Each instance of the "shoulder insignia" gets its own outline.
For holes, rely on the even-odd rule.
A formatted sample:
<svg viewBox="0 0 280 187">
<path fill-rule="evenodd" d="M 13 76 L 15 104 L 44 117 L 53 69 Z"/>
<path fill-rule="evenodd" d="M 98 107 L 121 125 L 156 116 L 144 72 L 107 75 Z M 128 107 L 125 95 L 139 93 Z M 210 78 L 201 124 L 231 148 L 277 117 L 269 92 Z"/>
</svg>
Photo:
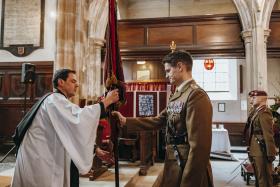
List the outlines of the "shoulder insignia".
<svg viewBox="0 0 280 187">
<path fill-rule="evenodd" d="M 198 85 L 193 83 L 194 84 L 189 85 L 192 87 L 190 88 L 196 89 L 200 87 Z"/>
</svg>

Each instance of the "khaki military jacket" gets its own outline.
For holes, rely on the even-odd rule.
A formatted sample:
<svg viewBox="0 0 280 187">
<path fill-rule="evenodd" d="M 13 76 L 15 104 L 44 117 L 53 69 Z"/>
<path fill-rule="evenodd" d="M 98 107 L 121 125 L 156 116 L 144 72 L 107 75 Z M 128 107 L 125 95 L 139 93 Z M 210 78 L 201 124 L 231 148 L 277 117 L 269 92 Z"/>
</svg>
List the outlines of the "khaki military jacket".
<svg viewBox="0 0 280 187">
<path fill-rule="evenodd" d="M 166 154 L 162 185 L 166 187 L 175 187 L 179 186 L 184 187 L 209 187 L 213 185 L 211 166 L 209 161 L 210 157 L 212 134 L 212 106 L 208 96 L 195 82 L 194 80 L 190 80 L 181 90 L 170 97 L 167 108 L 160 113 L 157 117 L 133 118 L 127 118 L 126 124 L 128 131 L 151 130 L 159 129 L 166 126 L 168 120 L 175 127 L 176 131 L 180 133 L 185 131 L 187 134 L 185 144 L 178 145 L 180 154 L 185 162 L 184 168 L 182 169 L 178 166 L 177 161 L 174 155 L 174 150 L 171 145 L 167 143 L 166 150 Z"/>
<path fill-rule="evenodd" d="M 249 145 L 250 136 L 250 132 L 248 133 L 249 128 L 250 128 L 252 117 L 253 117 L 255 113 L 255 109 L 252 105 L 249 109 L 248 116 L 244 129 L 243 133 L 245 141 L 246 141 L 246 145 Z"/>
<path fill-rule="evenodd" d="M 275 156 L 276 154 L 276 149 L 274 140 L 273 135 L 274 137 L 273 128 L 273 119 L 271 111 L 265 106 L 257 108 L 255 113 L 251 120 L 251 132 L 249 150 L 249 155 L 251 156 Z M 265 143 L 266 155 L 263 155 L 263 153 L 260 146 L 257 141 L 256 138 L 260 140 L 264 140 Z"/>
</svg>

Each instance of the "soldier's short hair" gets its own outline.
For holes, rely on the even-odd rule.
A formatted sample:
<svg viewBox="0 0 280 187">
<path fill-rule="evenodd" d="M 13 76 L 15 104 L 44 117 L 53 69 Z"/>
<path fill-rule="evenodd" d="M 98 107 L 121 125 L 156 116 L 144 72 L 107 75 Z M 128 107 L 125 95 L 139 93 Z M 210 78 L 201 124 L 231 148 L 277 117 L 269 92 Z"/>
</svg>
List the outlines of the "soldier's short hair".
<svg viewBox="0 0 280 187">
<path fill-rule="evenodd" d="M 181 62 L 186 65 L 187 69 L 187 71 L 188 71 L 192 70 L 193 62 L 193 60 L 190 54 L 191 53 L 189 53 L 185 51 L 176 51 L 172 52 L 168 54 L 163 58 L 162 62 L 163 64 L 167 63 L 171 65 L 173 67 L 175 67 L 179 61 L 180 62 Z"/>
<path fill-rule="evenodd" d="M 68 77 L 69 73 L 77 74 L 76 73 L 76 71 L 69 69 L 60 69 L 56 71 L 53 77 L 52 83 L 53 81 L 53 86 L 56 90 L 58 86 L 58 80 L 61 79 L 65 81 L 66 81 L 66 80 Z"/>
</svg>

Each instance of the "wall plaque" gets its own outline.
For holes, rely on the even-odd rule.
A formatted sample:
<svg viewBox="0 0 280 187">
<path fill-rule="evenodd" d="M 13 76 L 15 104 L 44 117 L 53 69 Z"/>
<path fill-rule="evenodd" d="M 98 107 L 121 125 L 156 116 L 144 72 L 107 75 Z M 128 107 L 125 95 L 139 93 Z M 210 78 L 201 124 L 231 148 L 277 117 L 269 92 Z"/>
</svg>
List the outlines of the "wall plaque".
<svg viewBox="0 0 280 187">
<path fill-rule="evenodd" d="M 35 50 L 43 47 L 43 32 L 44 20 L 44 0 L 2 0 L 1 33 L 0 48 L 10 51 L 14 55 L 19 57 L 28 55 Z"/>
</svg>

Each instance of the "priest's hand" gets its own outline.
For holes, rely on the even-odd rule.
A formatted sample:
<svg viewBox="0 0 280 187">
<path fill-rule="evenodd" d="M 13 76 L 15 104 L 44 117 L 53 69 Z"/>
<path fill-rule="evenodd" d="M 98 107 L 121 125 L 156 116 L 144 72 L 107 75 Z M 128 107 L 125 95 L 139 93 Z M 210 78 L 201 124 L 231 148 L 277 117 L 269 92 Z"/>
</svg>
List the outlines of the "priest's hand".
<svg viewBox="0 0 280 187">
<path fill-rule="evenodd" d="M 118 117 L 118 118 L 120 122 L 121 127 L 123 127 L 126 123 L 126 117 L 123 116 L 120 112 L 116 111 L 115 111 L 111 113 L 113 114 L 111 115 Z"/>
<path fill-rule="evenodd" d="M 107 94 L 105 99 L 103 100 L 102 101 L 104 105 L 105 109 L 106 108 L 110 105 L 117 102 L 118 100 L 119 102 L 119 94 L 118 89 L 114 89 L 114 90 L 109 91 Z"/>
<path fill-rule="evenodd" d="M 110 152 L 100 149 L 102 148 L 97 147 L 95 151 L 97 157 L 101 159 L 101 160 L 107 162 L 105 163 L 114 164 L 114 160 L 111 154 L 110 153 Z"/>
</svg>

